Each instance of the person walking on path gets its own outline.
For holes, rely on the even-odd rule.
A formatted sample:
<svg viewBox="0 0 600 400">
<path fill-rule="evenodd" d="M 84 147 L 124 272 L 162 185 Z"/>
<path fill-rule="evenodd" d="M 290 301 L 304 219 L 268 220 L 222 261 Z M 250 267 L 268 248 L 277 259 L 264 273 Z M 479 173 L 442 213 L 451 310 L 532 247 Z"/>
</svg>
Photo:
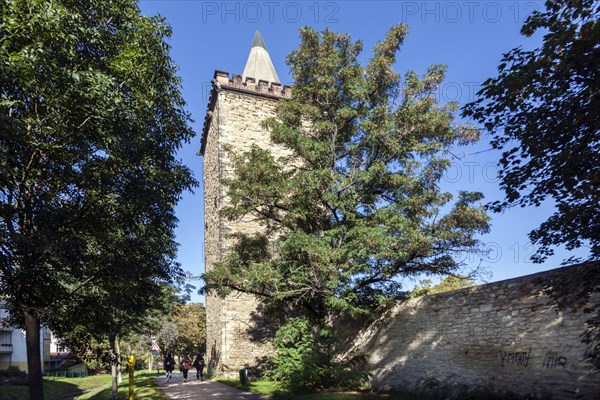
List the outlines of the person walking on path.
<svg viewBox="0 0 600 400">
<path fill-rule="evenodd" d="M 194 361 L 193 365 L 196 369 L 197 373 L 197 380 L 203 380 L 203 370 L 205 366 L 205 363 L 203 357 L 200 353 L 198 353 Z"/>
<path fill-rule="evenodd" d="M 164 361 L 164 367 L 166 372 L 166 376 L 167 382 L 170 382 L 172 378 L 172 374 L 175 364 L 175 362 L 171 354 L 168 354 Z"/>
<path fill-rule="evenodd" d="M 181 362 L 180 366 L 181 372 L 182 370 L 184 382 L 187 382 L 188 374 L 189 368 L 190 370 L 191 362 L 189 356 L 186 355 Z"/>
</svg>

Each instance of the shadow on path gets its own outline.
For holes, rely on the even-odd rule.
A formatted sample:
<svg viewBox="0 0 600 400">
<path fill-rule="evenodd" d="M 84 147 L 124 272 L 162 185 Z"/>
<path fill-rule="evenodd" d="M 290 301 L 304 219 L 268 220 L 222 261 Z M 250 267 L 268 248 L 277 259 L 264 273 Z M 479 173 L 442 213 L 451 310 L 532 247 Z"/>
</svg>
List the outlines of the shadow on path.
<svg viewBox="0 0 600 400">
<path fill-rule="evenodd" d="M 207 380 L 199 381 L 195 380 L 195 373 L 188 375 L 193 379 L 188 379 L 187 383 L 183 381 L 182 373 L 174 373 L 171 382 L 167 383 L 166 378 L 162 376 L 156 379 L 156 381 L 165 397 L 171 400 L 198 400 L 202 399 L 235 400 L 266 400 L 271 398 L 246 392 L 224 385 L 220 383 Z"/>
</svg>

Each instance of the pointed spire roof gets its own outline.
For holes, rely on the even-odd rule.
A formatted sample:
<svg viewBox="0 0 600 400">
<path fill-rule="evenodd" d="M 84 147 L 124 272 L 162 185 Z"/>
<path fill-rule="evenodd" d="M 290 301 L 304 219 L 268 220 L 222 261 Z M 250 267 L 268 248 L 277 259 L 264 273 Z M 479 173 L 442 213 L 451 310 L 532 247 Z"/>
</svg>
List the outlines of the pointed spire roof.
<svg viewBox="0 0 600 400">
<path fill-rule="evenodd" d="M 253 40 L 252 47 L 261 47 L 267 51 L 266 46 L 262 37 L 262 36 L 257 28 Z"/>
<path fill-rule="evenodd" d="M 242 75 L 243 81 L 247 77 L 254 78 L 256 82 L 263 80 L 272 83 L 281 83 L 278 77 L 270 57 L 263 39 L 259 31 L 256 30 L 249 55 Z"/>
</svg>

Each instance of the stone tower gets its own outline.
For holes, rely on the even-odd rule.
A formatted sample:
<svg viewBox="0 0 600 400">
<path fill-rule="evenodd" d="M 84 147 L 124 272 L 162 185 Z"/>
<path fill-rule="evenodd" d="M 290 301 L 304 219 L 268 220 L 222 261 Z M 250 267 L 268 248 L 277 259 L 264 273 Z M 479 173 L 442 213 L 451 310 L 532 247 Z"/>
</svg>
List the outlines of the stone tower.
<svg viewBox="0 0 600 400">
<path fill-rule="evenodd" d="M 226 149 L 239 153 L 249 150 L 252 145 L 270 149 L 275 157 L 284 151 L 271 143 L 269 132 L 260 126 L 263 120 L 274 115 L 274 106 L 279 99 L 288 97 L 292 94 L 290 87 L 282 87 L 260 33 L 256 31 L 250 52 L 242 76 L 233 74 L 231 78 L 227 72 L 215 71 L 203 129 L 200 154 L 204 157 L 205 266 L 208 271 L 229 252 L 234 242 L 229 235 L 237 233 L 251 234 L 259 232 L 264 228 L 247 218 L 230 222 L 219 215 L 219 210 L 228 203 L 227 188 L 222 181 L 232 176 L 233 170 Z M 226 376 L 233 376 L 242 368 L 254 365 L 271 350 L 269 344 L 259 340 L 261 336 L 261 322 L 256 313 L 258 302 L 253 296 L 235 292 L 223 299 L 209 292 L 206 297 L 207 349 L 208 367 L 210 372 Z"/>
</svg>

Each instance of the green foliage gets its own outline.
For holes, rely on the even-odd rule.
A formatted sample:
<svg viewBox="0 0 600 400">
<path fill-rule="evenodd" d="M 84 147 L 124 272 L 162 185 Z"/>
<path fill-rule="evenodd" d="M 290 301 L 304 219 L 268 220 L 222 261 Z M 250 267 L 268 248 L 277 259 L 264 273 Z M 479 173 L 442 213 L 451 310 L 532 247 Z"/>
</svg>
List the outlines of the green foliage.
<svg viewBox="0 0 600 400">
<path fill-rule="evenodd" d="M 491 204 L 491 209 L 497 212 L 516 206 L 538 206 L 548 198 L 557 205 L 554 214 L 528 235 L 537 248 L 533 261 L 541 262 L 554 253 L 554 246 L 563 245 L 570 250 L 582 247 L 590 249 L 589 260 L 600 259 L 600 213 L 598 213 L 600 176 L 599 165 L 600 119 L 600 3 L 594 0 L 546 0 L 544 10 L 533 12 L 521 29 L 522 35 L 531 36 L 537 32 L 544 34 L 543 45 L 529 52 L 517 47 L 505 54 L 498 68 L 498 76 L 485 81 L 477 100 L 464 107 L 463 114 L 480 122 L 492 135 L 492 147 L 503 150 L 499 171 L 501 186 L 505 192 L 505 200 Z"/>
<path fill-rule="evenodd" d="M 451 275 L 446 277 L 440 282 L 434 285 L 432 279 L 421 279 L 418 286 L 417 284 L 410 293 L 410 297 L 415 297 L 446 292 L 460 289 L 476 285 L 477 284 L 471 277 L 458 275 Z"/>
<path fill-rule="evenodd" d="M 190 172 L 175 159 L 174 151 L 193 135 L 179 90 L 179 79 L 174 76 L 175 67 L 169 58 L 163 38 L 170 32 L 162 19 L 141 17 L 133 1 L 119 1 L 90 7 L 76 2 L 37 2 L 21 0 L 2 5 L 2 112 L 0 136 L 1 202 L 2 275 L 1 284 L 11 307 L 19 301 L 36 310 L 36 314 L 54 314 L 56 300 L 70 300 L 82 283 L 115 277 L 124 279 L 130 290 L 135 292 L 139 270 L 146 270 L 158 279 L 169 280 L 177 269 L 171 263 L 176 248 L 171 231 L 176 221 L 172 209 L 182 190 L 193 184 Z M 22 281 L 27 281 L 27 290 L 22 290 Z"/>
<path fill-rule="evenodd" d="M 284 326 L 280 327 L 273 343 L 278 355 L 273 359 L 275 369 L 266 376 L 272 379 L 295 391 L 299 391 L 312 388 L 320 383 L 319 374 L 319 365 L 324 363 L 321 359 L 327 357 L 320 352 L 320 346 L 323 342 L 319 342 L 313 336 L 310 331 L 310 326 L 307 320 L 299 319 L 290 319 Z"/>
<path fill-rule="evenodd" d="M 76 357 L 85 362 L 89 369 L 96 372 L 105 372 L 110 370 L 111 361 L 110 356 L 110 347 L 107 340 L 100 341 L 94 338 L 92 334 L 84 331 L 83 327 L 80 326 L 75 328 L 75 331 L 70 334 L 62 335 L 61 341 Z"/>
<path fill-rule="evenodd" d="M 18 366 L 16 366 L 12 365 L 14 366 L 9 366 L 7 369 L 2 371 L 2 375 L 10 377 L 15 376 L 21 376 L 25 373 L 24 372 L 20 370 Z"/>
<path fill-rule="evenodd" d="M 277 117 L 265 121 L 273 142 L 289 151 L 289 155 L 277 159 L 268 150 L 255 147 L 243 154 L 230 154 L 236 176 L 227 181 L 230 204 L 221 211 L 229 220 L 249 216 L 267 227 L 265 234 L 251 237 L 240 235 L 234 251 L 204 276 L 208 289 L 224 294 L 233 289 L 255 294 L 263 300 L 272 320 L 284 321 L 291 314 L 307 325 L 285 324 L 279 340 L 276 377 L 312 389 L 330 384 L 327 368 L 338 368 L 331 362 L 335 341 L 346 338 L 329 336 L 326 328 L 331 320 L 347 317 L 367 323 L 392 300 L 405 295 L 401 288 L 401 278 L 416 274 L 444 275 L 460 269 L 460 252 L 478 252 L 482 249 L 476 235 L 488 232 L 488 218 L 478 203 L 482 198 L 481 193 L 461 192 L 454 203 L 451 194 L 440 191 L 439 182 L 450 161 L 450 146 L 472 142 L 478 138 L 478 132 L 470 127 L 454 124 L 457 104 L 437 104 L 436 92 L 444 78 L 445 66 L 431 66 L 423 77 L 409 70 L 403 83 L 392 67 L 407 31 L 405 24 L 391 27 L 384 41 L 377 44 L 371 61 L 363 67 L 358 60 L 363 44 L 329 30 L 319 33 L 309 28 L 301 28 L 301 45 L 287 57 L 295 83 L 292 99 L 277 102 Z M 300 350 L 282 344 L 289 329 L 295 332 Z M 291 378 L 298 374 L 304 374 L 304 384 Z"/>
<path fill-rule="evenodd" d="M 198 353 L 205 354 L 206 350 L 206 311 L 204 306 L 200 303 L 190 303 L 192 304 L 179 305 L 176 309 L 172 319 L 177 329 L 177 334 L 173 343 L 163 351 L 169 352 L 175 355 L 189 355 L 193 356 Z"/>
<path fill-rule="evenodd" d="M 351 400 L 355 399 L 362 400 L 374 400 L 378 399 L 399 400 L 426 400 L 426 397 L 413 393 L 401 393 L 397 392 L 391 393 L 374 393 L 369 390 L 335 392 L 337 391 L 326 391 L 318 393 L 308 394 L 299 394 L 291 392 L 272 380 L 252 380 L 246 385 L 242 385 L 239 380 L 229 379 L 216 379 L 216 381 L 242 390 L 267 396 L 280 400 Z"/>
<path fill-rule="evenodd" d="M 175 344 L 179 333 L 177 326 L 168 315 L 162 315 L 159 320 L 159 327 L 154 330 L 152 334 L 145 337 L 144 346 L 147 346 L 151 339 L 150 336 L 155 336 L 161 348 L 165 353 L 178 354 L 177 348 Z"/>
<path fill-rule="evenodd" d="M 282 326 L 278 330 L 273 344 L 277 352 L 273 359 L 274 369 L 268 372 L 266 376 L 281 384 L 284 388 L 296 393 L 313 391 L 325 388 L 336 388 L 355 389 L 364 384 L 369 374 L 360 369 L 363 359 L 355 359 L 349 362 L 334 361 L 333 347 L 336 342 L 335 334 L 330 327 L 321 328 L 318 333 L 307 318 L 291 318 Z"/>
<path fill-rule="evenodd" d="M 28 381 L 26 372 L 20 370 L 18 366 L 11 365 L 5 370 L 0 370 L 0 381 L 2 381 L 2 384 L 27 385 Z"/>
<path fill-rule="evenodd" d="M 459 199 L 451 206 L 452 195 L 439 191 L 438 182 L 449 163 L 449 146 L 456 142 L 467 143 L 477 139 L 476 131 L 452 123 L 456 104 L 438 105 L 434 94 L 444 77 L 444 66 L 433 66 L 421 80 L 412 72 L 407 73 L 404 91 L 400 94 L 400 78 L 392 69 L 396 53 L 408 29 L 402 25 L 391 29 L 385 41 L 376 46 L 374 59 L 363 69 L 356 58 L 362 48 L 360 42 L 352 43 L 347 35 L 339 35 L 327 30 L 320 34 L 309 28 L 301 29 L 302 44 L 288 58 L 296 84 L 291 101 L 279 101 L 277 118 L 267 121 L 274 142 L 290 150 L 292 155 L 277 160 L 266 150 L 255 147 L 245 154 L 232 154 L 237 177 L 228 181 L 231 204 L 222 211 L 231 220 L 250 213 L 280 236 L 272 246 L 264 237 L 240 237 L 234 252 L 220 265 L 205 276 L 209 289 L 237 289 L 261 295 L 271 301 L 298 305 L 318 317 L 341 311 L 361 312 L 369 308 L 377 308 L 383 299 L 400 293 L 399 277 L 418 273 L 445 274 L 461 266 L 453 257 L 461 251 L 479 251 L 479 242 L 473 237 L 488 230 L 487 217 L 481 208 L 473 205 L 481 199 L 480 193 L 461 192 Z"/>
<path fill-rule="evenodd" d="M 239 379 L 232 379 L 218 378 L 218 377 L 211 380 L 245 391 L 250 391 L 250 392 L 273 397 L 279 399 L 281 394 L 283 390 L 275 381 L 263 379 L 252 379 L 247 381 L 246 384 L 242 384 Z"/>
<path fill-rule="evenodd" d="M 600 373 L 600 311 L 597 311 L 595 315 L 586 320 L 586 329 L 581 335 L 581 341 L 588 346 L 584 356 L 586 361 L 590 363 L 595 373 Z"/>
<path fill-rule="evenodd" d="M 128 355 L 133 353 L 136 361 L 135 368 L 140 369 L 147 366 L 151 341 L 151 336 L 156 336 L 164 357 L 168 352 L 176 355 L 205 353 L 206 328 L 204 306 L 199 303 L 186 304 L 174 304 L 172 317 L 166 314 L 156 318 L 146 315 L 144 319 L 138 320 L 135 325 L 122 327 L 128 334 L 118 340 L 122 353 L 113 355 L 111 346 L 106 331 L 95 331 L 92 326 L 81 324 L 75 325 L 72 331 L 61 333 L 61 341 L 93 370 L 100 372 L 110 371 L 112 363 L 118 361 L 122 368 L 125 368 Z M 147 312 L 157 312 L 161 313 L 165 310 L 147 310 Z M 113 361 L 113 356 L 119 359 Z"/>
<path fill-rule="evenodd" d="M 589 317 L 586 321 L 585 329 L 580 335 L 581 341 L 588 346 L 584 356 L 585 361 L 589 362 L 593 372 L 600 373 L 600 301 L 595 300 L 600 292 L 600 261 L 593 261 L 580 264 L 575 267 L 569 267 L 575 270 L 568 275 L 559 273 L 552 275 L 548 281 L 544 282 L 542 293 L 549 296 L 551 300 L 551 304 L 562 310 L 569 310 L 574 313 L 581 309 Z"/>
<path fill-rule="evenodd" d="M 110 340 L 141 323 L 146 310 L 159 307 L 156 294 L 179 278 L 182 272 L 175 260 L 177 246 L 173 231 L 177 221 L 173 210 L 183 191 L 196 185 L 190 171 L 176 159 L 176 152 L 193 134 L 180 90 L 180 82 L 165 39 L 171 31 L 162 18 L 142 16 L 135 0 L 90 3 L 68 0 L 0 0 L 0 177 L 0 291 L 7 302 L 14 323 L 28 328 L 28 332 L 39 330 L 39 321 L 46 321 L 55 332 L 71 332 L 76 324 L 85 325 L 94 337 L 104 332 Z M 39 355 L 28 354 L 33 398 L 42 398 Z"/>
</svg>

